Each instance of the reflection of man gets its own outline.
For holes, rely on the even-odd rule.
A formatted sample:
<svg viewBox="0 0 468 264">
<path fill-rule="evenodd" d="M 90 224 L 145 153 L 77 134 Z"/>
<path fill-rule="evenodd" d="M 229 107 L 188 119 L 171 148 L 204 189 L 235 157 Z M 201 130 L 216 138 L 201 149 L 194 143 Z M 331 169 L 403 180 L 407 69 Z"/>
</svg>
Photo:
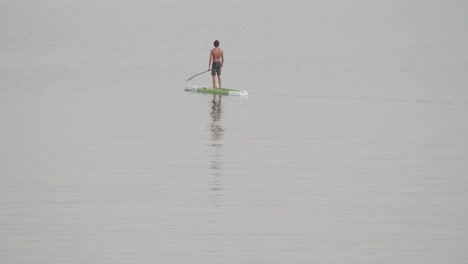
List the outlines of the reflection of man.
<svg viewBox="0 0 468 264">
<path fill-rule="evenodd" d="M 221 95 L 219 95 L 219 100 L 216 99 L 216 95 L 213 95 L 212 106 L 212 110 L 211 114 L 212 120 L 213 121 L 211 125 L 212 139 L 213 141 L 217 141 L 221 139 L 224 130 L 223 129 L 220 123 L 221 119 L 222 112 L 221 101 Z"/>
<path fill-rule="evenodd" d="M 211 70 L 213 84 L 213 88 L 216 89 L 216 74 L 218 78 L 219 88 L 220 90 L 222 86 L 221 73 L 221 67 L 223 66 L 224 60 L 223 51 L 219 46 L 219 41 L 215 39 L 214 44 L 215 48 L 212 49 L 210 53 L 209 68 L 208 70 Z"/>
</svg>

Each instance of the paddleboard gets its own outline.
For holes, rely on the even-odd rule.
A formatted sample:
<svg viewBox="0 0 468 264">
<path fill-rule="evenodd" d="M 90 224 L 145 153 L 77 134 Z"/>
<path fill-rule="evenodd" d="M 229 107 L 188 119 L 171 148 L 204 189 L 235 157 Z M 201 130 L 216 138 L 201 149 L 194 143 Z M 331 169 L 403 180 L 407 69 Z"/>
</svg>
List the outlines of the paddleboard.
<svg viewBox="0 0 468 264">
<path fill-rule="evenodd" d="M 214 94 L 220 95 L 239 96 L 247 96 L 248 92 L 247 91 L 224 88 L 220 89 L 215 89 L 211 87 L 199 86 L 191 85 L 193 86 L 186 86 L 185 91 Z"/>
</svg>

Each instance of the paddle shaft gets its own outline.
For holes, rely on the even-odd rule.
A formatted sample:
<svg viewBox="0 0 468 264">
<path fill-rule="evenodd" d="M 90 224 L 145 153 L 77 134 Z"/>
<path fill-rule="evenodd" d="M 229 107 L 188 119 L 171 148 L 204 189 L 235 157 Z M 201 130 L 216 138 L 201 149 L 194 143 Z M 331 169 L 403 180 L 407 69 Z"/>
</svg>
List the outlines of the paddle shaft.
<svg viewBox="0 0 468 264">
<path fill-rule="evenodd" d="M 186 80 L 187 81 L 188 81 L 199 75 L 203 74 L 210 71 L 211 70 L 206 70 L 208 71 L 204 71 L 193 76 Z"/>
</svg>

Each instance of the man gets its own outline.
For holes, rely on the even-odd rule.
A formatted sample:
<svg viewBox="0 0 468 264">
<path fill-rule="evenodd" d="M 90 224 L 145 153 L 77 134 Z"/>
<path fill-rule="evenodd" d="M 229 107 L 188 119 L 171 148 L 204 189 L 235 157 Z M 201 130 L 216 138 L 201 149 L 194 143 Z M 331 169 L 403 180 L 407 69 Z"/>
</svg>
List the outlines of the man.
<svg viewBox="0 0 468 264">
<path fill-rule="evenodd" d="M 222 85 L 221 74 L 221 67 L 223 66 L 224 60 L 223 51 L 219 46 L 219 41 L 215 39 L 214 43 L 214 47 L 216 47 L 211 50 L 210 54 L 209 67 L 208 71 L 212 70 L 211 71 L 212 78 L 213 84 L 213 88 L 215 89 L 217 88 L 216 83 L 216 74 L 217 76 L 219 85 L 219 89 L 221 89 Z"/>
</svg>

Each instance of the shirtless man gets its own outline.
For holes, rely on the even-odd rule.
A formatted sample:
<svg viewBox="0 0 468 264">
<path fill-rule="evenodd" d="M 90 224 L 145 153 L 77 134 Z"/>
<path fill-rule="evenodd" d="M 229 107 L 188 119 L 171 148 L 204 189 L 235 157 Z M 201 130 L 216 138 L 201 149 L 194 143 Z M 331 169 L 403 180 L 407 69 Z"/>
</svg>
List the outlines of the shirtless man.
<svg viewBox="0 0 468 264">
<path fill-rule="evenodd" d="M 211 71 L 212 78 L 213 84 L 213 88 L 216 89 L 216 74 L 218 78 L 219 88 L 220 90 L 222 86 L 221 73 L 221 67 L 223 66 L 224 60 L 223 50 L 219 47 L 219 41 L 215 39 L 214 44 L 215 48 L 212 49 L 210 53 L 209 67 L 208 71 L 212 70 Z"/>
</svg>

